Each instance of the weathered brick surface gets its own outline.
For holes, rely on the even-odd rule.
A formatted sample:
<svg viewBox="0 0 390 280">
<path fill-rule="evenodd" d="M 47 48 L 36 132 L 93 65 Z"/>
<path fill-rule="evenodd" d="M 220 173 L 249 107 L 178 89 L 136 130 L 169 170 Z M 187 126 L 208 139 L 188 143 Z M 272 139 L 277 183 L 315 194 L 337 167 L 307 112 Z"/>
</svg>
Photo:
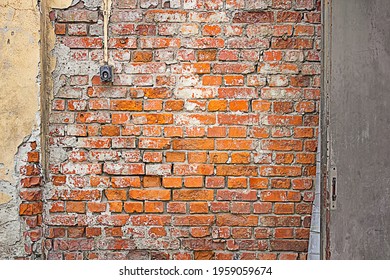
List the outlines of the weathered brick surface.
<svg viewBox="0 0 390 280">
<path fill-rule="evenodd" d="M 63 68 L 55 83 L 59 84 L 51 106 L 49 150 L 49 181 L 45 188 L 45 205 L 41 205 L 40 178 L 32 174 L 23 180 L 21 215 L 41 218 L 42 208 L 47 209 L 43 222 L 47 225 L 45 248 L 47 258 L 76 259 L 304 259 L 306 255 L 315 169 L 316 140 L 318 121 L 320 62 L 320 0 L 202 1 L 142 1 L 114 0 L 110 25 L 109 56 L 115 72 L 113 83 L 101 83 L 97 73 L 86 68 L 93 69 L 102 58 L 102 10 L 88 10 L 81 4 L 64 11 L 55 11 L 53 18 L 58 45 L 70 48 L 68 60 L 72 70 Z M 34 150 L 28 156 L 32 166 L 37 163 L 38 155 Z"/>
<path fill-rule="evenodd" d="M 31 141 L 31 140 L 22 144 L 20 148 L 19 159 L 19 170 L 17 170 L 20 177 L 19 194 L 20 201 L 19 210 L 19 214 L 21 218 L 22 226 L 23 230 L 22 235 L 22 239 L 25 251 L 23 258 L 28 259 L 39 259 L 42 257 L 43 227 L 43 221 L 42 221 L 44 205 L 43 200 L 43 182 L 40 147 L 36 141 Z M 59 204 L 57 208 L 61 208 Z"/>
</svg>

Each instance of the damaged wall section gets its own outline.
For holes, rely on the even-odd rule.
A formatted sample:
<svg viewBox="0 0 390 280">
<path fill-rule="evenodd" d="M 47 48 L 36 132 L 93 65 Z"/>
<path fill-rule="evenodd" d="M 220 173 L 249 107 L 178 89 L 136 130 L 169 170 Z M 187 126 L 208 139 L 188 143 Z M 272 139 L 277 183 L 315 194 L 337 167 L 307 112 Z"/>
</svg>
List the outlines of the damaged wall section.
<svg viewBox="0 0 390 280">
<path fill-rule="evenodd" d="M 0 61 L 0 86 L 1 90 L 0 101 L 0 156 L 0 258 L 23 258 L 27 255 L 24 244 L 28 237 L 29 226 L 24 223 L 24 218 L 19 217 L 19 204 L 22 202 L 18 192 L 21 187 L 21 178 L 27 176 L 23 167 L 29 159 L 33 161 L 32 165 L 38 165 L 39 159 L 39 154 L 28 154 L 31 150 L 30 144 L 34 143 L 34 153 L 39 147 L 39 123 L 40 119 L 39 110 L 39 94 L 40 82 L 39 72 L 40 52 L 39 43 L 40 35 L 39 31 L 40 21 L 39 9 L 35 1 L 13 0 L 7 0 L 0 2 L 0 48 L 1 52 Z"/>
</svg>

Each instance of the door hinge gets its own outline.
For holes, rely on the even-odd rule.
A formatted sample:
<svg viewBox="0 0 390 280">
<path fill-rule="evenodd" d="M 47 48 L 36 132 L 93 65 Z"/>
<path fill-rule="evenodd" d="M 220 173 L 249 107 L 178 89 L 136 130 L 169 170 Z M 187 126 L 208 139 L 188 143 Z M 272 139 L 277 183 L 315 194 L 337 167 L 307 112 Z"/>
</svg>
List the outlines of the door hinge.
<svg viewBox="0 0 390 280">
<path fill-rule="evenodd" d="M 332 167 L 331 169 L 330 176 L 330 209 L 333 210 L 337 209 L 336 201 L 337 199 L 337 171 L 336 167 Z"/>
</svg>

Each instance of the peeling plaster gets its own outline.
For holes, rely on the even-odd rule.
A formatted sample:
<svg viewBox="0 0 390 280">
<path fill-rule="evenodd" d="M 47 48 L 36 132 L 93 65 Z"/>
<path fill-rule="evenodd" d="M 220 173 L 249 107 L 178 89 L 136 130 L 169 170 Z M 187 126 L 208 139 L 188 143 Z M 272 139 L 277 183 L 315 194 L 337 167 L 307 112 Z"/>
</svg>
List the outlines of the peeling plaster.
<svg viewBox="0 0 390 280">
<path fill-rule="evenodd" d="M 0 156 L 0 259 L 11 259 L 25 256 L 23 233 L 24 225 L 19 216 L 20 167 L 25 164 L 25 155 L 30 148 L 29 144 L 22 144 L 32 137 L 39 143 L 40 127 L 40 61 L 40 14 L 37 0 L 2 0 L 0 7 L 0 86 L 1 90 L 0 101 Z"/>
<path fill-rule="evenodd" d="M 0 101 L 0 142 L 0 164 L 0 180 L 8 181 L 15 184 L 14 171 L 14 159 L 18 146 L 26 136 L 31 134 L 32 130 L 37 128 L 36 114 L 39 109 L 39 85 L 37 80 L 39 75 L 39 41 L 40 37 L 39 30 L 40 20 L 37 6 L 32 5 L 33 1 L 23 1 L 25 0 L 12 1 L 12 5 L 7 6 L 8 1 L 0 6 L 0 48 L 1 52 L 0 63 L 0 86 L 1 90 Z"/>
</svg>

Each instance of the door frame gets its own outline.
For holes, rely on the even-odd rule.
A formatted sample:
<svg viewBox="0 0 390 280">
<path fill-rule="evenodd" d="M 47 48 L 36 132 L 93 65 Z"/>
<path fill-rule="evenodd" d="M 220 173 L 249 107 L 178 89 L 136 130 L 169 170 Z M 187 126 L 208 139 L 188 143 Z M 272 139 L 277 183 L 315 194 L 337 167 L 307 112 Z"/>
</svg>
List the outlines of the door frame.
<svg viewBox="0 0 390 280">
<path fill-rule="evenodd" d="M 321 69 L 322 75 L 321 79 L 320 124 L 319 137 L 321 138 L 319 150 L 320 149 L 321 160 L 320 164 L 321 168 L 320 170 L 321 210 L 320 226 L 321 252 L 321 259 L 330 259 L 330 203 L 329 176 L 331 165 L 331 142 L 329 130 L 329 111 L 331 82 L 331 65 L 332 35 L 332 0 L 322 0 L 322 63 Z"/>
</svg>

